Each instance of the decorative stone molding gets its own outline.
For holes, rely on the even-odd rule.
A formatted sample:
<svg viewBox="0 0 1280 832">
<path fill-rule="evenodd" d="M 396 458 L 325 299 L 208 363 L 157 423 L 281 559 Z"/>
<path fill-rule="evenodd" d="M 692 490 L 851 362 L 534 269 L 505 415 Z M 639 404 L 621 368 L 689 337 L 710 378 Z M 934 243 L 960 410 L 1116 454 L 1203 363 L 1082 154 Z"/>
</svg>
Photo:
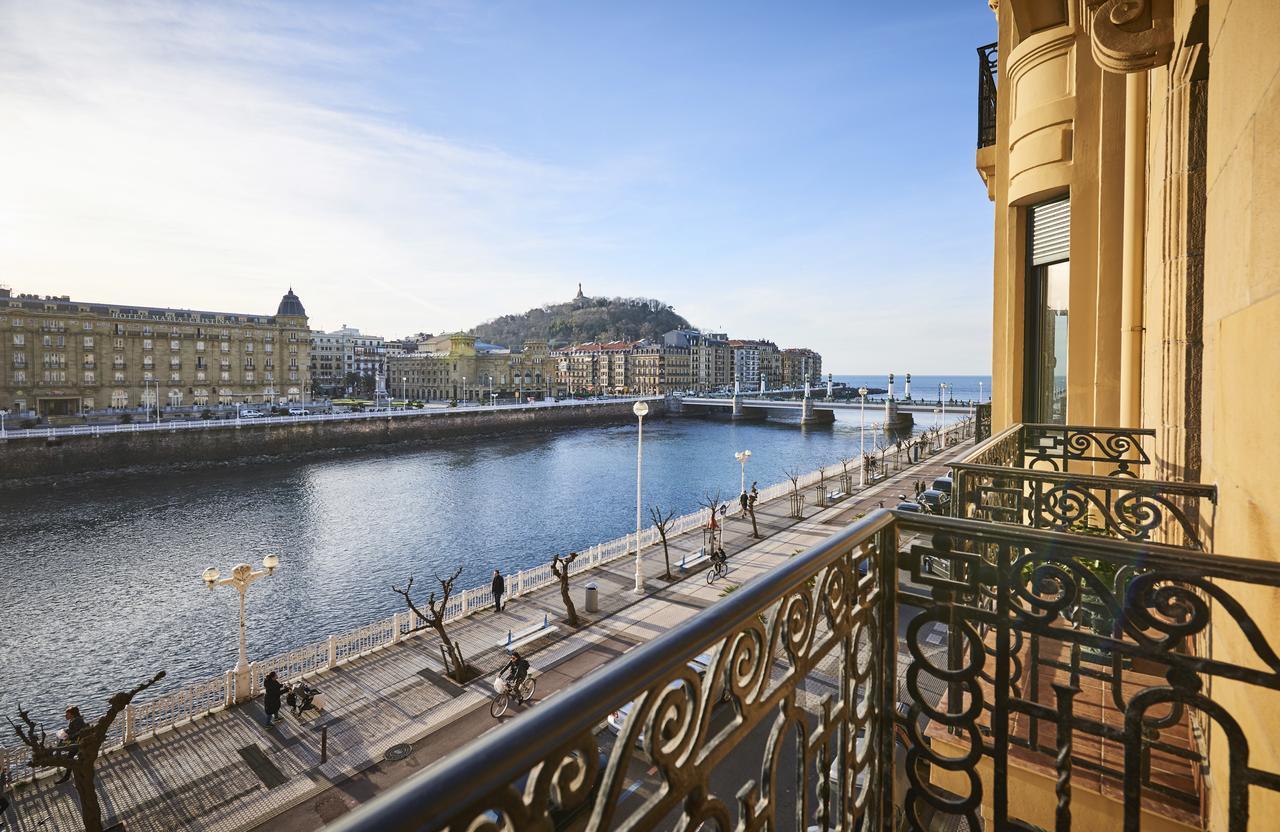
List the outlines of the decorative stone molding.
<svg viewBox="0 0 1280 832">
<path fill-rule="evenodd" d="M 1090 30 L 1091 49 L 1095 62 L 1103 69 L 1118 73 L 1138 72 L 1167 64 L 1171 57 L 1174 41 L 1171 3 L 1166 0 L 1105 0 L 1092 12 Z"/>
</svg>

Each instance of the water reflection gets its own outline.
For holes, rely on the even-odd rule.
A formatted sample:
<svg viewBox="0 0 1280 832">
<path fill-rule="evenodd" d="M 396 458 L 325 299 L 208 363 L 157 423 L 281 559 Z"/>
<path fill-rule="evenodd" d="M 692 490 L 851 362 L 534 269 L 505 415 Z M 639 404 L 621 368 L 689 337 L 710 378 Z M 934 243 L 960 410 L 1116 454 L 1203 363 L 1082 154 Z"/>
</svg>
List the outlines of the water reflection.
<svg viewBox="0 0 1280 832">
<path fill-rule="evenodd" d="M 635 426 L 625 425 L 511 436 L 485 437 L 325 459 L 167 474 L 3 494 L 0 511 L 5 567 L 0 573 L 3 625 L 0 629 L 0 713 L 11 713 L 19 700 L 52 721 L 69 701 L 97 706 L 104 694 L 164 668 L 170 687 L 203 679 L 235 664 L 237 594 L 207 591 L 198 576 L 210 564 L 225 572 L 240 560 L 257 564 L 268 551 L 281 554 L 282 568 L 250 589 L 249 654 L 261 657 L 341 632 L 399 609 L 389 585 L 463 566 L 461 586 L 481 585 L 495 566 L 506 572 L 544 562 L 550 556 L 624 534 L 634 527 Z M 858 414 L 843 413 L 833 426 L 808 426 L 673 419 L 646 421 L 644 501 L 683 513 L 696 509 L 698 497 L 718 489 L 729 499 L 738 491 L 739 473 L 734 451 L 752 449 L 747 481 L 779 482 L 786 467 L 807 470 L 857 453 Z"/>
</svg>

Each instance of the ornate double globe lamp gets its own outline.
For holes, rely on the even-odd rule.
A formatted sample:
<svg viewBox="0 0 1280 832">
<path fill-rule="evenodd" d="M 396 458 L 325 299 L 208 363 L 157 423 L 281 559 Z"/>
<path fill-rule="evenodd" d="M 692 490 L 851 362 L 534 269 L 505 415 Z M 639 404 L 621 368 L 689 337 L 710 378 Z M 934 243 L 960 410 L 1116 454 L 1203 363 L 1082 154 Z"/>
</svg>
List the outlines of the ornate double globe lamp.
<svg viewBox="0 0 1280 832">
<path fill-rule="evenodd" d="M 246 620 L 245 615 L 246 591 L 251 584 L 260 579 L 271 575 L 278 566 L 280 561 L 278 555 L 268 553 L 262 560 L 263 569 L 255 570 L 248 563 L 240 563 L 233 567 L 231 576 L 223 578 L 216 567 L 208 567 L 202 574 L 202 579 L 211 591 L 220 586 L 231 587 L 239 592 L 239 658 L 235 668 L 236 680 L 237 701 L 242 701 L 248 697 L 248 666 L 246 643 Z"/>
</svg>

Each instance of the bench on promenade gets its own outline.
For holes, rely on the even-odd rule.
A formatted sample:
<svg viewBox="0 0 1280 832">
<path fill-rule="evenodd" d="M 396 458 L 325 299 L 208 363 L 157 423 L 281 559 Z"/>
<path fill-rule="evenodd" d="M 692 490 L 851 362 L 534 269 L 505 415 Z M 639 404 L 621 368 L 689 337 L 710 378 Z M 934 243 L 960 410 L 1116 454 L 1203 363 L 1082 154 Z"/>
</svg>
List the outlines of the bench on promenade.
<svg viewBox="0 0 1280 832">
<path fill-rule="evenodd" d="M 826 501 L 830 503 L 839 501 L 840 500 L 847 496 L 845 492 L 841 491 L 832 491 L 826 494 Z"/>
<path fill-rule="evenodd" d="M 544 622 L 526 628 L 514 631 L 509 629 L 505 640 L 499 642 L 498 646 L 510 652 L 540 639 L 557 633 L 560 629 L 558 625 L 549 623 L 549 616 L 544 615 Z"/>
<path fill-rule="evenodd" d="M 706 547 L 701 547 L 688 553 L 682 554 L 679 568 L 682 572 L 686 572 L 707 559 L 707 551 Z"/>
</svg>

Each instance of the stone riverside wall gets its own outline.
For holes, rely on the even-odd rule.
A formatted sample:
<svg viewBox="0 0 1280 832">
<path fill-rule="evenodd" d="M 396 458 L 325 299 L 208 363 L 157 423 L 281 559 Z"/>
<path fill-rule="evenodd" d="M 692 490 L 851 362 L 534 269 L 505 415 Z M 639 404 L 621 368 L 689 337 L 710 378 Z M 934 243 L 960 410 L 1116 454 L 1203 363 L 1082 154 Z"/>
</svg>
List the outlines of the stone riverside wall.
<svg viewBox="0 0 1280 832">
<path fill-rule="evenodd" d="M 565 426 L 635 422 L 631 401 L 587 403 L 572 406 L 474 410 L 467 408 L 425 411 L 420 415 L 400 415 L 378 418 L 307 422 L 242 421 L 238 425 L 192 429 L 63 436 L 46 439 L 30 438 L 0 442 L 0 484 L 46 477 L 118 471 L 141 466 L 186 466 L 300 456 L 338 449 L 359 449 L 404 442 L 427 441 L 454 436 L 533 431 Z M 665 414 L 664 401 L 650 401 L 651 415 Z"/>
</svg>

